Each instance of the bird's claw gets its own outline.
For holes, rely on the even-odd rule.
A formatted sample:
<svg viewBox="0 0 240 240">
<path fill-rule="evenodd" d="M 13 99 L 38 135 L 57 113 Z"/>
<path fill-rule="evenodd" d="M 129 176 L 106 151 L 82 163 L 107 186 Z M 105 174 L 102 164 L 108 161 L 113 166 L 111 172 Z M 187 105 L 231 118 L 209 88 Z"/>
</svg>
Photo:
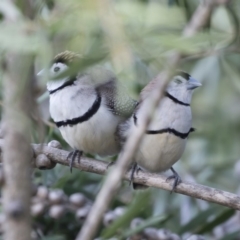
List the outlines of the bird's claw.
<svg viewBox="0 0 240 240">
<path fill-rule="evenodd" d="M 171 167 L 171 171 L 173 172 L 173 175 L 169 176 L 166 180 L 167 182 L 172 179 L 174 179 L 173 186 L 171 192 L 171 193 L 175 191 L 176 187 L 182 182 L 180 177 L 176 171 L 172 168 Z"/>
<path fill-rule="evenodd" d="M 80 160 L 83 152 L 78 150 L 73 150 L 75 151 L 70 152 L 67 157 L 67 159 L 69 163 L 70 168 L 70 172 L 72 172 L 73 163 L 75 160 L 76 159 L 77 159 L 79 164 L 80 162 Z"/>
<path fill-rule="evenodd" d="M 131 173 L 129 185 L 130 187 L 132 185 L 134 178 L 134 174 L 136 171 L 137 175 L 140 169 L 137 164 L 138 163 L 134 163 L 131 168 Z"/>
<path fill-rule="evenodd" d="M 108 168 L 115 164 L 115 161 L 112 161 L 107 164 L 107 169 L 110 169 Z"/>
<path fill-rule="evenodd" d="M 131 172 L 130 181 L 129 185 L 132 185 L 133 189 L 136 190 L 143 190 L 149 187 L 143 184 L 134 183 L 133 181 L 134 179 L 134 174 L 136 173 L 137 176 L 139 172 L 139 171 L 143 170 L 136 164 L 138 163 L 134 163 L 131 168 Z"/>
</svg>

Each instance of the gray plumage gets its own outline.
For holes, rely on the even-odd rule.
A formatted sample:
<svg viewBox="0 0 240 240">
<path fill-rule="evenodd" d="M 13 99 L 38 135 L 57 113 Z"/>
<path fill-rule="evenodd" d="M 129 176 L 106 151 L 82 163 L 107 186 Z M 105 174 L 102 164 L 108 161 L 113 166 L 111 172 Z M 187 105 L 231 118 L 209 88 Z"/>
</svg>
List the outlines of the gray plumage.
<svg viewBox="0 0 240 240">
<path fill-rule="evenodd" d="M 117 80 L 115 75 L 110 71 L 102 67 L 95 67 L 84 72 L 78 73 L 70 77 L 66 76 L 60 79 L 48 81 L 47 87 L 50 94 L 50 113 L 52 118 L 57 125 L 63 137 L 66 141 L 73 149 L 102 156 L 109 156 L 116 155 L 120 150 L 120 145 L 115 136 L 117 126 L 131 116 L 137 101 L 132 100 Z M 82 61 L 78 54 L 67 51 L 56 56 L 54 62 L 49 71 L 49 76 L 53 79 L 69 70 L 71 64 L 77 61 Z"/>
<path fill-rule="evenodd" d="M 143 138 L 138 150 L 134 153 L 134 161 L 143 169 L 150 172 L 157 173 L 164 171 L 171 168 L 175 175 L 173 176 L 179 177 L 172 168 L 172 165 L 176 163 L 179 160 L 183 153 L 186 145 L 188 135 L 192 130 L 192 117 L 190 105 L 193 91 L 196 87 L 201 86 L 200 83 L 189 75 L 183 72 L 178 72 L 178 73 L 169 84 L 166 90 L 166 94 L 157 107 L 147 131 Z M 123 145 L 126 140 L 131 134 L 131 132 L 142 125 L 141 119 L 144 112 L 144 106 L 148 100 L 150 95 L 156 84 L 157 79 L 153 79 L 141 92 L 139 102 L 132 116 L 125 123 L 121 123 L 118 128 L 118 135 Z M 177 185 L 180 179 L 177 179 L 175 185 Z"/>
</svg>

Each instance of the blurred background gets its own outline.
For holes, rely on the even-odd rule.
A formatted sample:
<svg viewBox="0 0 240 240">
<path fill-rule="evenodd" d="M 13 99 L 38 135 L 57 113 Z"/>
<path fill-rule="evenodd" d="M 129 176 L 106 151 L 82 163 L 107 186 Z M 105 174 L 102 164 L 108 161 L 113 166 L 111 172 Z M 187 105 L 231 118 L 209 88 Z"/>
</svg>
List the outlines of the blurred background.
<svg viewBox="0 0 240 240">
<path fill-rule="evenodd" d="M 240 177 L 240 56 L 239 28 L 240 0 L 218 1 L 211 10 L 204 27 L 191 37 L 183 37 L 183 30 L 203 1 L 197 0 L 116 0 L 112 1 L 62 0 L 29 0 L 24 12 L 22 6 L 4 0 L 0 1 L 0 59 L 8 51 L 34 55 L 35 73 L 48 65 L 56 54 L 69 49 L 80 54 L 86 59 L 82 66 L 82 70 L 99 64 L 113 71 L 132 97 L 137 100 L 140 90 L 154 77 L 172 63 L 167 60 L 175 51 L 182 55 L 179 68 L 189 73 L 195 78 L 202 82 L 202 86 L 194 93 L 192 105 L 193 119 L 193 126 L 197 129 L 189 138 L 186 150 L 181 160 L 175 166 L 183 180 L 201 184 L 235 193 L 240 193 L 239 183 Z M 203 239 L 240 239 L 240 216 L 236 211 L 185 196 L 152 188 L 142 192 L 134 192 L 125 181 L 105 216 L 98 236 L 107 239 L 114 236 L 118 239 L 187 239 L 193 234 L 200 234 Z M 50 170 L 34 170 L 32 178 L 34 183 L 35 198 L 39 197 L 45 199 L 44 207 L 32 207 L 33 223 L 33 239 L 53 240 L 74 239 L 91 206 L 103 182 L 103 176 L 82 172 L 74 169 L 72 175 L 67 167 L 58 165 Z M 32 123 L 32 143 L 48 142 L 54 139 L 58 140 L 66 150 L 70 150 L 69 146 L 64 142 L 58 130 L 50 119 L 48 108 L 48 96 L 45 85 L 46 81 L 34 79 L 34 93 L 43 124 L 39 127 L 39 118 Z M 77 196 L 83 203 L 77 203 L 78 211 L 71 211 L 69 200 L 74 193 L 82 193 Z M 7 13 L 10 16 L 15 14 L 20 15 L 19 21 L 6 24 L 4 17 Z M 59 196 L 58 209 L 53 210 L 55 202 L 47 199 L 45 194 Z M 169 175 L 170 171 L 163 174 Z"/>
</svg>

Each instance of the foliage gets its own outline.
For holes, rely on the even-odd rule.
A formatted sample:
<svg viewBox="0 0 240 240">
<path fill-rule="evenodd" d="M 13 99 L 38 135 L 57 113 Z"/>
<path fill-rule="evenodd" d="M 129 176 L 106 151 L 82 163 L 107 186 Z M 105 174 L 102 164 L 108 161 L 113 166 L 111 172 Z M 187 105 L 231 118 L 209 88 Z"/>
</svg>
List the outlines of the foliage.
<svg viewBox="0 0 240 240">
<path fill-rule="evenodd" d="M 235 0 L 226 5 L 216 7 L 207 26 L 191 38 L 182 38 L 182 31 L 199 4 L 199 0 L 164 0 L 154 1 L 146 0 L 122 1 L 35 0 L 33 7 L 35 14 L 33 21 L 21 12 L 22 5 L 18 8 L 9 1 L 0 1 L 0 61 L 4 58 L 5 53 L 11 51 L 34 55 L 36 72 L 42 68 L 47 67 L 55 54 L 65 50 L 71 50 L 80 53 L 83 57 L 82 69 L 99 64 L 113 70 L 132 96 L 137 99 L 140 89 L 169 64 L 167 60 L 173 51 L 179 51 L 183 57 L 180 67 L 202 82 L 203 86 L 194 94 L 192 106 L 193 112 L 193 124 L 197 131 L 190 136 L 186 150 L 181 160 L 176 164 L 176 168 L 184 180 L 195 181 L 199 183 L 232 192 L 239 192 L 240 120 L 239 100 L 240 102 L 239 33 L 240 1 Z M 98 236 L 110 236 L 119 234 L 124 238 L 131 234 L 128 223 L 135 217 L 144 217 L 151 224 L 157 224 L 159 228 L 165 228 L 186 237 L 188 233 L 201 233 L 209 239 L 236 239 L 239 234 L 239 222 L 234 211 L 195 199 L 155 189 L 148 190 L 148 195 L 139 199 L 138 193 L 133 192 L 125 182 L 112 204 L 111 208 L 124 205 L 128 207 L 124 216 L 106 229 L 103 225 Z M 58 166 L 54 169 L 45 171 L 35 170 L 32 178 L 36 184 L 42 184 L 54 188 L 61 188 L 69 195 L 75 192 L 83 192 L 89 199 L 93 200 L 101 186 L 103 177 L 92 174 L 75 171 L 70 175 L 69 169 L 63 166 Z M 47 229 L 41 239 L 72 239 L 77 234 L 80 224 L 71 216 L 52 221 L 46 216 L 33 221 L 35 225 L 46 225 L 51 224 L 51 228 Z M 54 139 L 59 140 L 65 149 L 69 148 L 49 119 L 48 106 L 48 97 L 45 93 L 45 82 L 38 82 L 36 84 L 36 97 L 44 123 L 44 142 Z M 32 142 L 43 142 L 37 122 L 32 124 Z M 5 16 L 11 16 L 16 14 L 21 16 L 18 22 L 5 21 Z"/>
</svg>

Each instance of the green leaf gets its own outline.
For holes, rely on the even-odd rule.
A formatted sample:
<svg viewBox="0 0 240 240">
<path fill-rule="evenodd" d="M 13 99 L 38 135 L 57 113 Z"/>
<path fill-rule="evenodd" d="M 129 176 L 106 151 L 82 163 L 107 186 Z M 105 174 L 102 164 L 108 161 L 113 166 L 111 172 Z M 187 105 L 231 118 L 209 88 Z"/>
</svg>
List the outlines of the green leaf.
<svg viewBox="0 0 240 240">
<path fill-rule="evenodd" d="M 226 73 L 226 74 L 233 85 L 235 89 L 237 89 L 240 93 L 240 83 L 239 74 L 237 70 L 234 66 L 233 64 L 232 64 L 222 57 L 221 59 L 221 63 L 223 68 Z"/>
<path fill-rule="evenodd" d="M 186 232 L 190 232 L 194 233 L 202 226 L 203 222 L 206 222 L 208 218 L 218 211 L 219 207 L 220 206 L 214 206 L 204 211 L 200 212 L 197 216 L 192 219 L 186 224 L 181 227 L 178 232 L 180 234 L 182 234 Z"/>
<path fill-rule="evenodd" d="M 25 21 L 20 21 L 16 24 L 12 23 L 7 24 L 5 23 L 0 24 L 0 28 L 1 32 L 0 37 L 0 49 L 3 50 L 11 51 L 15 51 L 23 53 L 34 53 L 42 51 L 48 47 L 45 46 L 47 46 L 46 42 L 42 36 L 37 32 L 35 28 L 37 28 L 35 24 Z"/>
<path fill-rule="evenodd" d="M 172 215 L 167 215 L 169 216 L 158 216 L 152 217 L 146 220 L 141 224 L 135 228 L 133 229 L 126 230 L 126 231 L 118 237 L 121 239 L 126 239 L 126 238 L 131 236 L 139 232 L 140 232 L 146 228 L 151 226 L 158 225 L 162 223 L 167 221 L 171 216 Z"/>
<path fill-rule="evenodd" d="M 42 237 L 41 240 L 65 240 L 65 237 L 60 235 L 54 235 L 56 236 Z"/>
<path fill-rule="evenodd" d="M 219 240 L 234 240 L 239 239 L 240 231 L 239 229 L 238 231 L 236 231 L 226 235 L 222 238 Z"/>
<path fill-rule="evenodd" d="M 78 62 L 74 64 L 72 64 L 70 68 L 57 76 L 58 77 L 52 78 L 55 80 L 61 79 L 66 77 L 68 76 L 72 76 L 79 72 L 83 71 L 89 67 L 90 67 L 98 63 L 104 59 L 108 55 L 105 53 L 101 54 L 103 55 L 97 56 L 95 57 L 97 58 L 84 58 L 82 59 Z"/>
<path fill-rule="evenodd" d="M 209 232 L 215 228 L 217 226 L 224 222 L 225 222 L 231 217 L 235 214 L 235 210 L 231 209 L 225 209 L 219 213 L 214 220 L 207 222 L 203 225 L 201 227 L 196 233 L 200 234 L 204 233 Z"/>
<path fill-rule="evenodd" d="M 122 229 L 130 224 L 131 220 L 135 217 L 139 216 L 140 213 L 142 209 L 148 205 L 150 195 L 149 195 L 148 191 L 143 191 L 145 192 L 140 192 L 136 194 L 135 200 L 131 202 L 131 203 L 127 209 L 123 216 L 120 217 L 110 225 L 107 229 L 103 230 L 102 234 L 100 235 L 105 239 L 107 239 L 115 235 L 118 229 Z"/>
</svg>

